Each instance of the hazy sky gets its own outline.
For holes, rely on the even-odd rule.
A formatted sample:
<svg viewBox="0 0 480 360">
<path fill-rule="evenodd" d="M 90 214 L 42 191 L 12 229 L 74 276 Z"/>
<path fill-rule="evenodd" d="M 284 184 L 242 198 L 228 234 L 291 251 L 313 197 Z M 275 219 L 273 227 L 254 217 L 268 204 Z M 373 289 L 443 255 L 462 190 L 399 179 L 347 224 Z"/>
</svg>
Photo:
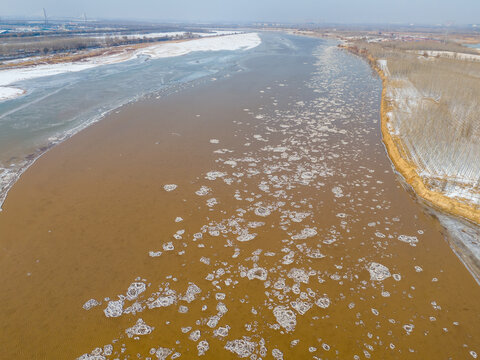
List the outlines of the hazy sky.
<svg viewBox="0 0 480 360">
<path fill-rule="evenodd" d="M 42 14 L 42 8 L 45 7 L 49 16 L 56 17 L 79 17 L 85 12 L 91 18 L 134 19 L 180 21 L 223 21 L 227 22 L 244 21 L 318 22 L 359 23 L 422 23 L 426 24 L 449 23 L 459 24 L 480 23 L 480 0 L 285 0 L 117 0 L 0 0 L 0 16 L 38 16 Z"/>
</svg>

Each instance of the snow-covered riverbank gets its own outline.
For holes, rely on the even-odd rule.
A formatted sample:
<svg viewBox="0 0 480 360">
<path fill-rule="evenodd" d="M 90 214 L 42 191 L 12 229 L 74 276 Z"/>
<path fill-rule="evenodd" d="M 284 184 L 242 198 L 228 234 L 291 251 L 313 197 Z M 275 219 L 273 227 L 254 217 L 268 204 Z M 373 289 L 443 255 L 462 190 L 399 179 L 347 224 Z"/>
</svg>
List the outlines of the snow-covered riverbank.
<svg viewBox="0 0 480 360">
<path fill-rule="evenodd" d="M 157 43 L 150 46 L 130 51 L 109 55 L 93 57 L 81 61 L 52 64 L 46 64 L 2 70 L 0 72 L 0 101 L 8 100 L 23 95 L 26 91 L 14 85 L 21 81 L 42 77 L 56 75 L 68 72 L 76 72 L 107 64 L 112 64 L 127 61 L 140 56 L 147 56 L 151 58 L 160 58 L 180 56 L 196 51 L 246 50 L 254 48 L 260 44 L 261 40 L 257 33 L 244 33 L 237 34 L 204 38 L 186 41 L 166 43 Z"/>
</svg>

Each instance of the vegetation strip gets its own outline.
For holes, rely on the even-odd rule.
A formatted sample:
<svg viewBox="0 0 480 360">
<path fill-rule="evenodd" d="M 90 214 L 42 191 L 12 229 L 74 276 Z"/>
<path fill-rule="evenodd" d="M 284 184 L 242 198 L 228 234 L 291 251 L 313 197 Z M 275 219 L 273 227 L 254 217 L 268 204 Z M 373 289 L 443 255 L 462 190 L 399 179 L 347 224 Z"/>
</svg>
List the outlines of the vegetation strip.
<svg viewBox="0 0 480 360">
<path fill-rule="evenodd" d="M 388 155 L 396 169 L 404 178 L 407 183 L 412 187 L 416 194 L 428 202 L 434 207 L 453 215 L 461 217 L 480 225 L 480 209 L 476 207 L 460 202 L 441 193 L 428 189 L 417 172 L 417 167 L 402 157 L 402 152 L 398 147 L 397 143 L 401 144 L 401 140 L 395 137 L 390 132 L 387 126 L 389 120 L 387 114 L 391 111 L 393 106 L 387 98 L 386 94 L 389 83 L 387 77 L 382 69 L 378 65 L 378 60 L 366 51 L 362 51 L 355 47 L 342 45 L 342 47 L 355 54 L 366 58 L 371 66 L 379 75 L 382 81 L 381 118 L 381 123 L 382 139 L 385 145 Z"/>
</svg>

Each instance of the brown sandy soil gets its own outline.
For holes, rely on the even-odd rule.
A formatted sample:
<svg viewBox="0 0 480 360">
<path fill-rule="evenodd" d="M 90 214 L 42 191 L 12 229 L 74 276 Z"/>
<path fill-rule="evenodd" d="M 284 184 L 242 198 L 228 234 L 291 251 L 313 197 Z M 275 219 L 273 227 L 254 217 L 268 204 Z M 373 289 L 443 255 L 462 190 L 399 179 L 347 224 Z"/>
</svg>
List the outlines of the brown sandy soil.
<svg viewBox="0 0 480 360">
<path fill-rule="evenodd" d="M 25 173 L 11 191 L 0 214 L 0 319 L 0 352 L 4 359 L 72 359 L 118 339 L 113 345 L 118 358 L 147 358 L 150 348 L 167 347 L 182 352 L 182 359 L 196 359 L 198 342 L 190 340 L 181 327 L 200 329 L 209 346 L 205 359 L 235 359 L 239 357 L 224 349 L 226 340 L 215 336 L 207 321 L 221 301 L 230 310 L 221 318 L 219 326 L 230 326 L 227 341 L 247 336 L 260 347 L 262 337 L 270 359 L 273 349 L 281 349 L 286 359 L 323 358 L 351 359 L 355 355 L 383 359 L 470 358 L 469 351 L 479 351 L 480 289 L 440 234 L 439 225 L 398 183 L 383 149 L 375 120 L 379 113 L 362 117 L 368 106 L 376 107 L 379 102 L 357 105 L 354 114 L 344 119 L 345 124 L 325 125 L 314 140 L 307 137 L 311 130 L 304 121 L 288 128 L 293 122 L 308 115 L 300 109 L 298 113 L 276 112 L 293 107 L 303 84 L 300 72 L 304 59 L 288 73 L 278 64 L 282 84 L 264 76 L 276 66 L 266 65 L 256 72 L 240 75 L 158 100 L 146 100 L 125 107 L 45 154 Z M 304 172 L 290 159 L 259 157 L 266 145 L 278 146 L 285 140 L 292 140 L 291 156 L 302 146 L 301 155 L 322 164 L 335 174 L 319 178 L 308 187 L 297 181 L 276 196 L 258 190 L 259 182 L 251 170 L 276 165 L 286 167 L 278 173 L 279 179 Z M 174 305 L 108 319 L 103 312 L 108 302 L 103 298 L 117 299 L 137 277 L 150 287 L 138 298 L 144 301 L 160 287 L 168 286 L 183 294 L 191 281 L 203 289 L 196 302 L 179 301 Z M 295 332 L 276 327 L 272 312 L 277 300 L 273 284 L 280 275 L 309 299 L 309 288 L 317 299 L 327 295 L 331 303 L 327 309 L 314 305 L 304 316 L 297 313 Z M 250 231 L 258 234 L 254 240 L 241 242 L 231 233 L 191 240 L 203 225 L 234 216 L 267 223 Z M 251 209 L 258 200 L 269 204 L 282 200 L 289 211 L 307 211 L 311 213 L 302 223 L 288 222 L 277 209 L 268 217 L 257 216 L 250 210 L 239 217 L 238 208 Z M 230 185 L 220 180 L 205 180 L 205 173 L 214 170 L 243 172 L 247 175 Z M 394 275 L 382 281 L 372 281 L 365 266 L 373 261 L 384 264 Z M 125 331 L 141 318 L 155 330 L 137 340 L 126 337 Z M 251 269 L 255 264 L 269 270 L 270 286 L 264 280 L 242 278 L 240 268 Z M 307 225 L 315 224 L 318 236 L 292 242 L 282 227 L 296 234 Z M 286 273 L 294 268 L 304 268 L 315 273 L 305 282 L 293 283 Z M 398 234 L 416 234 L 420 240 L 415 247 L 396 239 Z M 221 162 L 229 157 L 262 159 L 257 163 L 239 161 L 235 168 Z M 272 108 L 273 119 L 251 116 L 271 110 L 266 107 L 274 96 L 279 105 Z M 318 249 L 326 256 L 315 260 L 302 255 L 306 248 Z M 88 311 L 81 307 L 91 297 L 103 303 Z M 194 194 L 203 184 L 213 189 L 205 198 Z M 281 260 L 290 251 L 296 253 L 295 262 L 286 266 Z M 164 251 L 161 245 L 173 241 L 176 251 Z M 219 204 L 209 208 L 204 201 L 214 196 Z M 166 184 L 178 184 L 178 188 L 168 193 L 162 188 Z M 180 240 L 171 237 L 180 229 L 187 229 Z M 334 195 L 337 186 L 343 187 L 344 197 Z M 163 251 L 159 258 L 148 256 L 149 251 Z M 290 293 L 283 295 L 292 301 L 301 296 Z M 179 305 L 188 306 L 188 313 L 179 313 Z M 216 293 L 226 293 L 225 300 L 216 300 Z M 319 122 L 333 116 L 320 113 Z M 210 265 L 198 261 L 202 257 L 210 258 Z M 243 200 L 232 198 L 236 188 Z M 254 134 L 268 139 L 268 143 L 254 138 Z M 215 283 L 205 278 L 215 272 Z M 224 148 L 234 153 L 213 153 Z M 410 323 L 416 325 L 411 332 L 405 331 Z M 231 258 L 237 248 L 240 256 Z M 180 215 L 184 221 L 173 222 Z"/>
</svg>

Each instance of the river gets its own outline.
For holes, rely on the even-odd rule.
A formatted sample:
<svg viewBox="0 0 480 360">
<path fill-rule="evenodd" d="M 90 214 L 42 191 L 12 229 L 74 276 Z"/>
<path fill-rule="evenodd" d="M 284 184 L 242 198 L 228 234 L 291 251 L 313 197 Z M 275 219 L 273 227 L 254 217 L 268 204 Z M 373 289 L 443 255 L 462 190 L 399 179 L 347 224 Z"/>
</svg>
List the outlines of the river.
<svg viewBox="0 0 480 360">
<path fill-rule="evenodd" d="M 338 48 L 334 41 L 265 32 L 261 47 L 237 58 L 215 78 L 208 77 L 162 96 L 155 92 L 125 106 L 52 149 L 29 168 L 11 190 L 0 213 L 1 349 L 4 358 L 159 359 L 191 358 L 378 359 L 476 358 L 480 350 L 480 287 L 450 247 L 436 218 L 406 190 L 392 168 L 381 141 L 380 112 L 381 82 L 366 62 Z M 59 102 L 57 110 L 74 111 L 82 102 L 74 103 Z M 152 75 L 147 69 L 135 81 L 141 83 Z M 104 78 L 101 87 L 115 90 Z M 204 54 L 195 54 L 199 62 Z"/>
</svg>

